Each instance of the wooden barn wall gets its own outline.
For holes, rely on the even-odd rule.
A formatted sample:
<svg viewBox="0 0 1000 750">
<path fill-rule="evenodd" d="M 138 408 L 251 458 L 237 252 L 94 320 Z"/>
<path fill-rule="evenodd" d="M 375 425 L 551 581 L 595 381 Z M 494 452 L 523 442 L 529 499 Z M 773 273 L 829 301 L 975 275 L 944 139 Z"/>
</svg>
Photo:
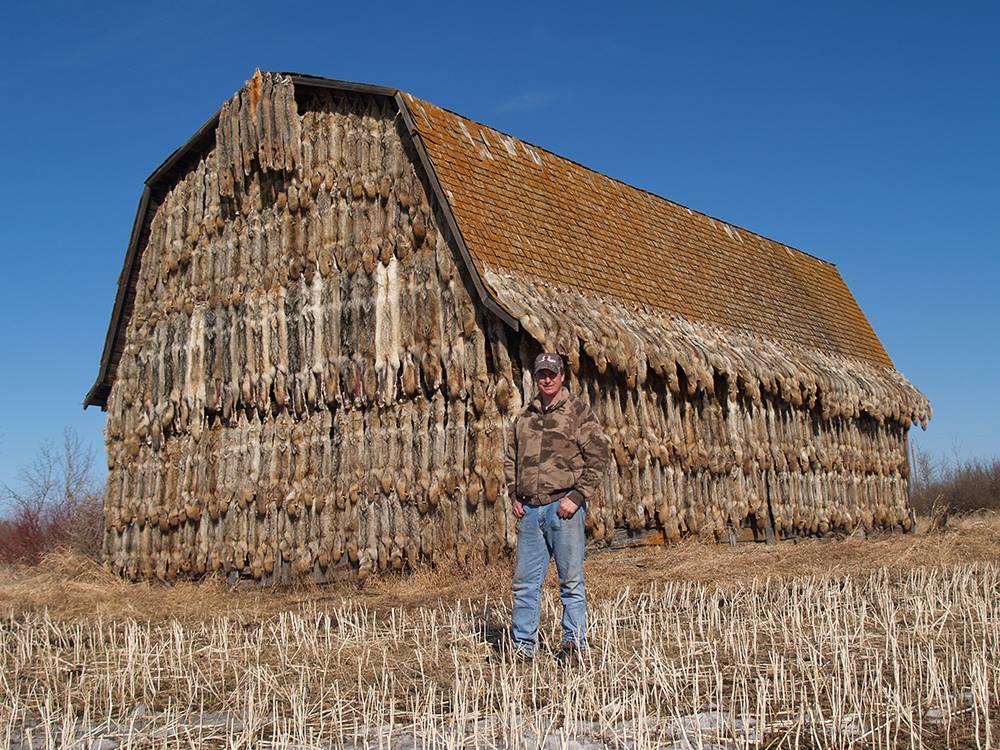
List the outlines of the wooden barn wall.
<svg viewBox="0 0 1000 750">
<path fill-rule="evenodd" d="M 128 577 L 198 576 L 212 570 L 271 583 L 307 576 L 320 581 L 349 566 L 363 575 L 430 562 L 494 559 L 508 553 L 516 539 L 502 478 L 504 426 L 532 390 L 527 364 L 540 347 L 528 334 L 514 334 L 474 303 L 438 211 L 414 167 L 392 99 L 350 94 L 294 92 L 288 79 L 263 75 L 223 106 L 214 147 L 163 196 L 150 223 L 122 354 L 108 400 L 105 555 L 114 569 Z M 586 520 L 592 538 L 607 538 L 615 528 L 663 528 L 670 539 L 689 533 L 718 534 L 751 518 L 768 523 L 768 498 L 778 532 L 820 533 L 829 529 L 907 524 L 906 427 L 862 415 L 829 417 L 775 398 L 729 397 L 711 388 L 679 389 L 653 374 L 642 387 L 579 352 L 571 352 L 573 388 L 592 404 L 612 440 L 614 464 Z"/>
<path fill-rule="evenodd" d="M 610 370 L 600 375 L 584 355 L 575 390 L 589 400 L 610 438 L 614 465 L 606 477 L 602 500 L 594 504 L 586 521 L 592 537 L 602 540 L 618 529 L 661 529 L 669 541 L 694 533 L 724 539 L 728 529 L 755 528 L 763 537 L 769 525 L 781 537 L 909 525 L 906 427 L 894 421 L 879 425 L 872 416 L 823 418 L 818 412 L 764 395 L 756 404 L 745 392 L 729 398 L 725 387 L 672 392 L 665 379 L 652 374 L 641 388 L 628 385 L 623 375 Z"/>
<path fill-rule="evenodd" d="M 720 378 L 710 387 L 699 386 L 678 367 L 676 379 L 650 372 L 640 386 L 614 367 L 600 366 L 585 352 L 570 358 L 569 388 L 592 406 L 612 445 L 612 463 L 599 498 L 589 506 L 586 522 L 591 539 L 608 539 L 618 530 L 661 530 L 671 542 L 692 534 L 726 539 L 729 529 L 754 528 L 763 539 L 769 525 L 779 538 L 901 526 L 908 530 L 912 523 L 908 502 L 907 425 L 891 419 L 880 422 L 869 414 L 825 416 L 815 403 L 795 405 L 767 393 L 749 393 Z M 516 384 L 517 401 L 533 391 L 529 365 L 541 348 L 529 335 L 512 337 L 521 344 L 512 348 L 510 363 L 498 358 L 498 387 L 508 379 Z"/>
<path fill-rule="evenodd" d="M 477 312 L 401 137 L 393 100 L 355 95 L 314 95 L 296 103 L 290 83 L 266 76 L 258 93 L 248 86 L 223 108 L 215 147 L 168 192 L 152 220 L 123 351 L 108 402 L 107 446 L 110 471 L 106 500 L 108 560 L 125 575 L 173 577 L 217 570 L 273 581 L 304 574 L 322 579 L 340 563 L 352 562 L 363 573 L 425 561 L 502 555 L 514 540 L 502 494 L 502 422 L 487 372 L 485 319 Z"/>
</svg>

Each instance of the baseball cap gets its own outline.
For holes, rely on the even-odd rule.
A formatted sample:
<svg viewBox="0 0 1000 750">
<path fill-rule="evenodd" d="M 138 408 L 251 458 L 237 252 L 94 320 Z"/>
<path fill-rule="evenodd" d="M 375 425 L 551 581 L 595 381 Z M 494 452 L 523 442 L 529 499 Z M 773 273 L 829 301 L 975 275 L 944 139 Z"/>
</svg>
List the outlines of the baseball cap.
<svg viewBox="0 0 1000 750">
<path fill-rule="evenodd" d="M 538 355 L 535 359 L 533 369 L 533 374 L 537 375 L 540 370 L 548 370 L 557 373 L 563 372 L 563 363 L 562 359 L 557 353 L 545 352 Z"/>
</svg>

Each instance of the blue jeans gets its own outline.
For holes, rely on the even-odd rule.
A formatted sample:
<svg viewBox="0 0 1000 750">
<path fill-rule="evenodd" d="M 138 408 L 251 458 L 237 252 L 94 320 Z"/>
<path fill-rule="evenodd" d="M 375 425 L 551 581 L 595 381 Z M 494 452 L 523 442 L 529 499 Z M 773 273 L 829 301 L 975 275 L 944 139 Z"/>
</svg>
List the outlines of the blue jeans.
<svg viewBox="0 0 1000 750">
<path fill-rule="evenodd" d="M 541 589 L 551 558 L 555 559 L 560 582 L 560 596 L 563 607 L 563 643 L 574 642 L 580 649 L 585 648 L 586 605 L 583 566 L 585 544 L 584 503 L 570 519 L 562 519 L 556 514 L 559 505 L 558 501 L 541 506 L 524 506 L 525 516 L 519 521 L 516 563 L 513 582 L 512 637 L 515 647 L 528 654 L 532 654 L 535 648 L 540 617 Z"/>
</svg>

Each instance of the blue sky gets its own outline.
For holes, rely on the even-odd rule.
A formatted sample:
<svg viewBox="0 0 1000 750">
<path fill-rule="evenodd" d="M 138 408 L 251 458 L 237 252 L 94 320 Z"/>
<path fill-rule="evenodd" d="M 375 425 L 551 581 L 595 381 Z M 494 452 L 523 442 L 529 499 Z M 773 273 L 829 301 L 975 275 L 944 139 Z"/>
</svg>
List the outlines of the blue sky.
<svg viewBox="0 0 1000 750">
<path fill-rule="evenodd" d="M 0 427 L 0 483 L 11 483 L 44 441 L 57 441 L 67 425 L 103 454 L 103 413 L 80 405 L 96 373 L 128 237 L 144 178 L 182 143 L 259 67 L 396 86 L 638 186 L 835 262 L 900 370 L 931 399 L 936 416 L 926 434 L 916 430 L 918 445 L 939 458 L 998 456 L 1000 280 L 1000 6 L 993 4 L 754 3 L 630 4 L 404 3 L 229 3 L 4 3 L 0 11 L 0 125 L 3 167 L 0 183 L 0 306 L 0 392 L 6 397 Z"/>
</svg>

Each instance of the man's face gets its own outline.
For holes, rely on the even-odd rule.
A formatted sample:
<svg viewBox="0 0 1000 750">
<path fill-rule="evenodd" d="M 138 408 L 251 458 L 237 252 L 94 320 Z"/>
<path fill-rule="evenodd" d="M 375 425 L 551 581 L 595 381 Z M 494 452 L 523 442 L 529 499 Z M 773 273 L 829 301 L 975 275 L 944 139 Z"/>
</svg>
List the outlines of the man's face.
<svg viewBox="0 0 1000 750">
<path fill-rule="evenodd" d="M 535 375 L 536 384 L 540 392 L 544 395 L 546 399 L 551 399 L 560 392 L 564 381 L 564 373 L 541 368 Z"/>
</svg>

